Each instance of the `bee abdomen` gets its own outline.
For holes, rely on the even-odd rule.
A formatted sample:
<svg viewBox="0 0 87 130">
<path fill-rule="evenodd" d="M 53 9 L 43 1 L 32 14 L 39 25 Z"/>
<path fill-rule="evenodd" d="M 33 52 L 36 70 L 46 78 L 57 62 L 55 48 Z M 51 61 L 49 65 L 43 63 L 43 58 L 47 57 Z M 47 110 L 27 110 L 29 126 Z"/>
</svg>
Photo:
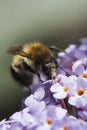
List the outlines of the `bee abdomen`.
<svg viewBox="0 0 87 130">
<path fill-rule="evenodd" d="M 28 75 L 28 74 L 23 72 L 19 72 L 19 73 L 15 71 L 13 67 L 12 66 L 10 67 L 11 73 L 12 75 L 15 80 L 21 84 L 25 86 L 27 86 L 31 85 L 33 81 L 31 80 L 33 80 L 32 75 Z"/>
<path fill-rule="evenodd" d="M 34 67 L 33 69 L 32 66 L 27 65 L 26 62 L 24 62 L 22 63 L 25 70 L 29 72 L 35 73 Z"/>
</svg>

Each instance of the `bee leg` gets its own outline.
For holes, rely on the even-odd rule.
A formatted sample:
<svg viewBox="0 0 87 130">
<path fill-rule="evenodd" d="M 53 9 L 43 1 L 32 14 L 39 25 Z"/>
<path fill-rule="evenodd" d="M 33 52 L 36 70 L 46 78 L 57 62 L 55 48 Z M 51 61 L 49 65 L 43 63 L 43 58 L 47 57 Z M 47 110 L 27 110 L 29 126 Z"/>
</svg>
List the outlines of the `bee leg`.
<svg viewBox="0 0 87 130">
<path fill-rule="evenodd" d="M 44 82 L 41 78 L 40 74 L 38 72 L 37 75 L 38 76 L 40 81 L 43 83 Z"/>
</svg>

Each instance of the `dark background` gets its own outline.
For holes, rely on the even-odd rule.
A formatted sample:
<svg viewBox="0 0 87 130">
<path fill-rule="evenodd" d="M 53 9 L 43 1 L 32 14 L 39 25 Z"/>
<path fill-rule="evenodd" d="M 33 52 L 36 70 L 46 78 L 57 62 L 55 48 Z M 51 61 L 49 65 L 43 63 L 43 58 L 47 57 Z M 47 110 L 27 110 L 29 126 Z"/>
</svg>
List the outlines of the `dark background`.
<svg viewBox="0 0 87 130">
<path fill-rule="evenodd" d="M 11 61 L 12 56 L 8 55 L 6 51 L 9 46 L 22 45 L 27 42 L 40 41 L 46 44 L 53 45 L 53 44 L 59 47 L 59 48 L 63 48 L 67 47 L 70 43 L 79 44 L 79 39 L 83 37 L 87 36 L 87 0 L 71 0 L 73 1 L 65 0 L 36 0 L 0 0 L 0 119 L 7 117 L 20 109 L 21 100 L 22 98 L 27 96 L 29 94 L 25 92 L 24 92 L 22 88 L 18 86 L 20 85 L 16 83 L 15 83 L 10 74 L 9 69 L 9 68 Z"/>
</svg>

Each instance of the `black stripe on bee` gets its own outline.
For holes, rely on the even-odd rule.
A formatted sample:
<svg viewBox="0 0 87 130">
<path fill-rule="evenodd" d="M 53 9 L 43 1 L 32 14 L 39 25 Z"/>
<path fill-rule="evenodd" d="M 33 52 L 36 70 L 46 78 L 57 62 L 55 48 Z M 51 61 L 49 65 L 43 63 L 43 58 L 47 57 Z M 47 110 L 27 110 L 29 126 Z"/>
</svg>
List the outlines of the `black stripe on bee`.
<svg viewBox="0 0 87 130">
<path fill-rule="evenodd" d="M 30 72 L 35 73 L 35 72 L 30 66 L 26 64 L 27 63 L 23 61 L 23 63 L 22 63 L 25 70 L 26 70 Z"/>
<path fill-rule="evenodd" d="M 11 65 L 10 70 L 12 75 L 15 80 L 19 82 L 19 83 L 24 85 L 25 86 L 31 85 L 33 81 L 33 77 L 32 74 L 29 74 L 22 72 L 19 73 L 15 71 L 12 67 Z"/>
</svg>

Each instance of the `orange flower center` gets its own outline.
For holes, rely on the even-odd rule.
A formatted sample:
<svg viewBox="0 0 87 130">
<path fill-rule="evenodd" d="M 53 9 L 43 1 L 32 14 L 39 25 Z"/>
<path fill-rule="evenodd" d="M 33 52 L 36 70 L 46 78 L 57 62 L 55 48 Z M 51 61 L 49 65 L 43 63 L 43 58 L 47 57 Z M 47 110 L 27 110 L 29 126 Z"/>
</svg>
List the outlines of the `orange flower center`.
<svg viewBox="0 0 87 130">
<path fill-rule="evenodd" d="M 87 74 L 86 73 L 82 75 L 84 78 L 87 78 Z"/>
<path fill-rule="evenodd" d="M 47 119 L 47 124 L 50 124 L 48 125 L 52 124 L 52 119 Z"/>
<path fill-rule="evenodd" d="M 64 130 L 68 130 L 68 126 L 64 126 L 63 129 Z"/>
<path fill-rule="evenodd" d="M 79 97 L 80 96 L 84 94 L 84 90 L 81 88 L 80 88 L 77 93 L 78 93 Z"/>
<path fill-rule="evenodd" d="M 86 122 L 87 122 L 87 118 L 86 116 L 83 120 Z"/>
<path fill-rule="evenodd" d="M 63 89 L 65 93 L 66 92 L 69 90 L 69 89 L 70 88 L 66 87 Z"/>
</svg>

